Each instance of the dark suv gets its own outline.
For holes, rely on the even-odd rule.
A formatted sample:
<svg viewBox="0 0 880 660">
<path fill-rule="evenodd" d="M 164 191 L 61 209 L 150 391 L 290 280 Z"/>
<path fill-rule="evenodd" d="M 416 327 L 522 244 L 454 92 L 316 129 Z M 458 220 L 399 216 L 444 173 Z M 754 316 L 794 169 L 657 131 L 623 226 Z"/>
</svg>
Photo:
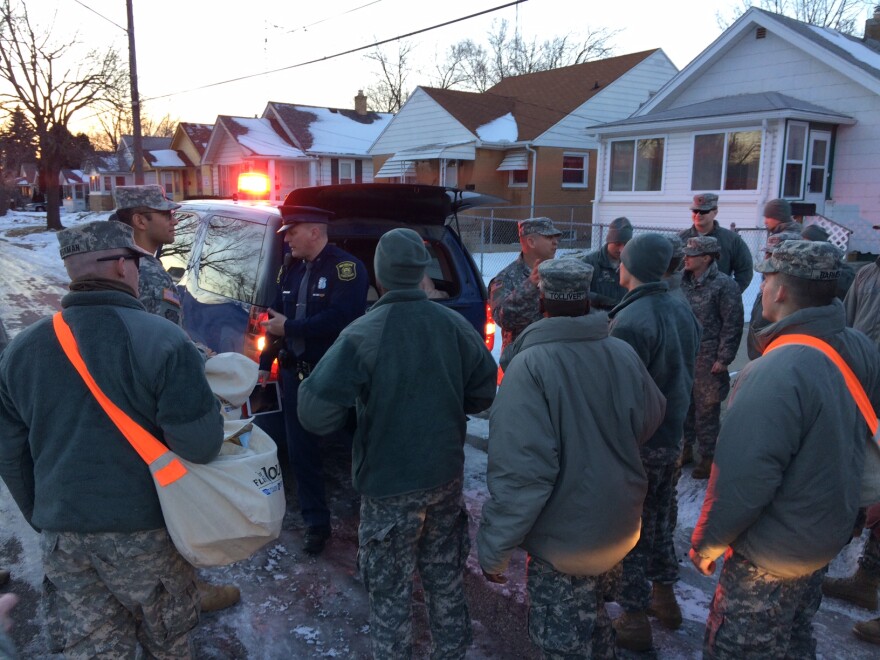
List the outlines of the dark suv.
<svg viewBox="0 0 880 660">
<path fill-rule="evenodd" d="M 287 249 L 282 236 L 276 233 L 281 224 L 279 210 L 266 202 L 186 201 L 177 212 L 180 219 L 174 244 L 163 249 L 161 260 L 168 271 L 178 280 L 185 328 L 193 339 L 218 352 L 241 352 L 256 360 L 266 341 L 261 324 L 276 293 L 276 280 Z M 303 188 L 291 192 L 284 205 L 316 206 L 335 213 L 328 226 L 329 241 L 361 259 L 368 269 L 371 284 L 368 305 L 377 298 L 373 260 L 376 245 L 382 234 L 396 227 L 408 227 L 421 234 L 433 259 L 426 270 L 436 291 L 431 297 L 465 316 L 491 346 L 494 326 L 487 312 L 485 284 L 472 258 L 459 237 L 456 213 L 465 209 L 502 201 L 476 193 L 437 186 L 398 184 L 352 184 Z"/>
</svg>

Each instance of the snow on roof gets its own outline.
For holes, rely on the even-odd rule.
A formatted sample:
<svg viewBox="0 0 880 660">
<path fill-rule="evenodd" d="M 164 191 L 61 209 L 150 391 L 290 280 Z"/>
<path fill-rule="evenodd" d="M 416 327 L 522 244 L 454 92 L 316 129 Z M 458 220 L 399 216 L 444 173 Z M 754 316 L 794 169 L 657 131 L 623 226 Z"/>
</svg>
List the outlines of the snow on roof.
<svg viewBox="0 0 880 660">
<path fill-rule="evenodd" d="M 813 25 L 809 25 L 808 28 L 819 36 L 845 52 L 860 63 L 866 65 L 880 73 L 880 54 L 866 46 L 863 42 L 854 39 L 835 30 L 828 28 Z"/>
<path fill-rule="evenodd" d="M 275 131 L 269 119 L 259 118 L 227 117 L 230 130 L 236 141 L 243 147 L 251 151 L 252 155 L 259 156 L 295 159 L 304 159 L 309 158 L 304 152 L 288 143 L 279 133 Z"/>
<path fill-rule="evenodd" d="M 368 149 L 392 119 L 394 115 L 390 113 L 369 112 L 361 114 L 353 110 L 270 102 L 269 107 L 273 109 L 278 119 L 304 149 L 311 154 L 341 154 L 366 156 Z"/>
<path fill-rule="evenodd" d="M 515 142 L 518 137 L 518 128 L 516 120 L 512 113 L 508 113 L 476 128 L 476 135 L 482 140 L 486 142 Z"/>
<path fill-rule="evenodd" d="M 187 165 L 176 150 L 170 149 L 158 149 L 154 150 L 150 150 L 144 155 L 153 169 L 163 168 L 186 167 Z"/>
</svg>

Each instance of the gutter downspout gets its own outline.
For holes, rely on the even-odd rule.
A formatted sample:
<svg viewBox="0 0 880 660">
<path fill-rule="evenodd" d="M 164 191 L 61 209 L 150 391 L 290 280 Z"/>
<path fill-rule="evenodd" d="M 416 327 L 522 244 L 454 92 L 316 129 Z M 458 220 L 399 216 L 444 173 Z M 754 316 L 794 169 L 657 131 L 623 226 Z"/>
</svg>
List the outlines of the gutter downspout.
<svg viewBox="0 0 880 660">
<path fill-rule="evenodd" d="M 532 167 L 531 188 L 530 211 L 530 216 L 534 218 L 535 212 L 535 193 L 537 173 L 537 153 L 527 142 L 524 146 L 527 151 L 532 154 Z"/>
<path fill-rule="evenodd" d="M 763 199 L 759 202 L 759 206 L 756 210 L 756 219 L 755 224 L 756 228 L 762 228 L 763 224 L 761 219 L 764 206 L 768 201 L 768 189 L 771 179 L 769 157 L 769 152 L 772 148 L 769 143 L 768 137 L 771 137 L 771 133 L 768 129 L 768 121 L 765 117 L 762 121 L 762 147 L 761 152 L 762 179 Z M 772 138 L 776 137 L 776 131 L 773 131 Z M 784 153 L 784 144 L 781 153 Z M 783 135 L 785 134 L 785 130 L 783 130 Z"/>
</svg>

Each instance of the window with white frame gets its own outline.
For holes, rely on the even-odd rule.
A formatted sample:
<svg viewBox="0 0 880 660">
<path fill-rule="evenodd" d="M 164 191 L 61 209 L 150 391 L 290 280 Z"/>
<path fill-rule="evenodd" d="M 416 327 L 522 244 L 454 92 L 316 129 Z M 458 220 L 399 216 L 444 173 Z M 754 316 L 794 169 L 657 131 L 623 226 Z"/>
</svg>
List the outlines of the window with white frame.
<svg viewBox="0 0 880 660">
<path fill-rule="evenodd" d="M 691 189 L 696 191 L 717 190 L 757 190 L 761 150 L 761 130 L 751 130 L 749 131 L 731 131 L 694 135 Z"/>
<path fill-rule="evenodd" d="M 809 124 L 797 122 L 790 122 L 787 127 L 783 179 L 783 191 L 782 196 L 786 198 L 799 199 L 803 198 L 804 172 L 807 154 Z"/>
<path fill-rule="evenodd" d="M 509 172 L 508 187 L 526 187 L 528 184 L 528 170 L 510 170 Z"/>
<path fill-rule="evenodd" d="M 108 192 L 112 191 L 111 182 L 111 177 L 109 176 L 105 176 L 103 177 L 104 185 L 104 190 Z"/>
<path fill-rule="evenodd" d="M 612 141 L 610 145 L 610 158 L 609 191 L 660 191 L 662 187 L 663 168 L 665 147 L 665 137 L 650 137 L 631 140 Z"/>
<path fill-rule="evenodd" d="M 174 183 L 173 172 L 166 171 L 162 171 L 161 176 L 162 184 L 166 194 L 169 195 L 173 194 L 174 190 Z"/>
<path fill-rule="evenodd" d="M 578 153 L 563 153 L 562 176 L 562 188 L 584 188 L 588 187 L 587 175 L 588 161 L 588 154 Z"/>
<path fill-rule="evenodd" d="M 353 160 L 340 160 L 338 163 L 338 184 L 350 184 L 354 183 L 355 175 L 355 168 Z"/>
</svg>

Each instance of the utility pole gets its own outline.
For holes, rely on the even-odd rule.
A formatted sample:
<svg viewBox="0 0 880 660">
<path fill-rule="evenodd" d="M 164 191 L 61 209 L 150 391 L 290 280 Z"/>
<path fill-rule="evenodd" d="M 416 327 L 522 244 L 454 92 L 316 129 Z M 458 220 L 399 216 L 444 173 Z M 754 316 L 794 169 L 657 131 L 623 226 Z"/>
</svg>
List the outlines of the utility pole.
<svg viewBox="0 0 880 660">
<path fill-rule="evenodd" d="M 134 163 L 135 185 L 144 185 L 143 158 L 139 97 L 137 79 L 137 71 L 132 0 L 126 0 L 127 10 L 129 53 L 132 110 Z"/>
</svg>

